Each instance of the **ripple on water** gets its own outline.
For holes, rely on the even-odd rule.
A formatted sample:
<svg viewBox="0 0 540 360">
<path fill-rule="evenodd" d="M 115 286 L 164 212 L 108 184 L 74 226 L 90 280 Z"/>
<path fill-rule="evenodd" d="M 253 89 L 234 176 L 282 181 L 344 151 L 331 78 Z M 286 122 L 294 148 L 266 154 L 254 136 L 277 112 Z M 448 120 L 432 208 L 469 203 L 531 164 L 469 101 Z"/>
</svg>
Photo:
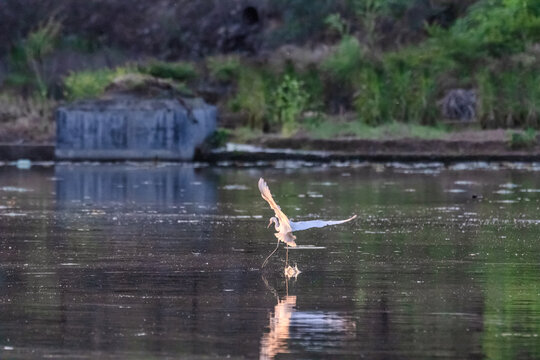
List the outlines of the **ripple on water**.
<svg viewBox="0 0 540 360">
<path fill-rule="evenodd" d="M 503 353 L 509 358 L 540 358 L 537 337 L 540 255 L 536 186 L 538 173 L 505 169 L 480 169 L 460 174 L 442 167 L 437 175 L 411 174 L 405 176 L 380 164 L 357 169 L 353 166 L 276 169 L 270 161 L 265 168 L 218 168 L 213 166 L 185 172 L 186 165 L 149 166 L 126 165 L 62 165 L 55 168 L 22 170 L 7 168 L 0 172 L 0 186 L 36 189 L 27 195 L 0 190 L 1 213 L 27 213 L 29 218 L 13 219 L 2 217 L 0 224 L 0 282 L 5 291 L 0 296 L 4 332 L 10 335 L 0 352 L 15 347 L 15 358 L 76 357 L 173 358 L 265 358 L 327 358 L 388 357 L 456 360 L 470 357 L 487 358 Z M 274 180 L 278 203 L 287 214 L 304 218 L 342 218 L 354 213 L 361 215 L 358 224 L 323 228 L 296 233 L 300 245 L 289 252 L 289 264 L 303 270 L 296 279 L 284 277 L 285 253 L 282 245 L 263 270 L 259 266 L 276 245 L 273 229 L 266 229 L 267 219 L 273 214 L 255 186 L 260 175 Z M 485 195 L 481 202 L 464 195 L 450 195 L 443 190 L 456 188 Z M 531 202 L 492 194 L 500 189 L 531 197 Z M 521 202 L 513 207 L 492 201 L 506 199 Z M 518 188 L 500 186 L 508 183 L 524 184 Z M 424 170 L 422 164 L 403 170 Z M 39 344 L 20 349 L 19 344 Z M 52 175 L 65 181 L 50 181 Z M 309 195 L 323 195 L 313 200 Z"/>
<path fill-rule="evenodd" d="M 0 216 L 11 217 L 24 217 L 29 215 L 25 213 L 7 212 L 9 213 L 0 213 Z"/>
<path fill-rule="evenodd" d="M 30 192 L 34 190 L 20 187 L 10 186 L 2 186 L 4 187 L 0 187 L 0 191 L 10 192 L 14 192 L 21 193 Z"/>
<path fill-rule="evenodd" d="M 229 184 L 231 185 L 227 185 L 223 186 L 223 189 L 226 190 L 249 190 L 249 187 L 245 186 L 246 185 L 234 184 Z"/>
<path fill-rule="evenodd" d="M 326 247 L 324 246 L 309 245 L 303 244 L 305 245 L 298 245 L 295 247 L 289 247 L 289 250 L 317 250 L 326 249 Z"/>
<path fill-rule="evenodd" d="M 451 188 L 453 189 L 449 189 L 445 190 L 445 192 L 450 193 L 462 193 L 466 192 L 466 190 L 457 188 Z"/>
<path fill-rule="evenodd" d="M 505 189 L 501 189 L 501 190 L 494 191 L 493 193 L 501 195 L 505 195 L 514 194 L 514 191 Z"/>
</svg>

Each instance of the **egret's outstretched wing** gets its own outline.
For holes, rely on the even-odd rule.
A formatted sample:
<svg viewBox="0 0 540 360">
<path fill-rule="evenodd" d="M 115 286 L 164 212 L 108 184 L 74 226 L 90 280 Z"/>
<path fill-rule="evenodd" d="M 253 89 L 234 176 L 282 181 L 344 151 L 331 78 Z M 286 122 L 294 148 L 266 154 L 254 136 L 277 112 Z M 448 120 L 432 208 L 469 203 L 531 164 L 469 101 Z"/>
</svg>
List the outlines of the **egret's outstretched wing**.
<svg viewBox="0 0 540 360">
<path fill-rule="evenodd" d="M 274 211 L 276 216 L 279 220 L 280 226 L 285 227 L 289 227 L 289 220 L 285 214 L 281 210 L 274 200 L 270 192 L 269 188 L 263 178 L 259 178 L 258 187 L 261 193 L 261 196 L 268 202 L 270 206 Z M 286 228 L 283 229 L 287 232 Z"/>
<path fill-rule="evenodd" d="M 356 215 L 355 215 L 350 218 L 345 220 L 335 221 L 316 220 L 296 222 L 290 221 L 290 223 L 292 231 L 300 231 L 312 228 L 319 228 L 327 226 L 340 224 L 345 223 L 354 219 L 358 216 Z"/>
</svg>

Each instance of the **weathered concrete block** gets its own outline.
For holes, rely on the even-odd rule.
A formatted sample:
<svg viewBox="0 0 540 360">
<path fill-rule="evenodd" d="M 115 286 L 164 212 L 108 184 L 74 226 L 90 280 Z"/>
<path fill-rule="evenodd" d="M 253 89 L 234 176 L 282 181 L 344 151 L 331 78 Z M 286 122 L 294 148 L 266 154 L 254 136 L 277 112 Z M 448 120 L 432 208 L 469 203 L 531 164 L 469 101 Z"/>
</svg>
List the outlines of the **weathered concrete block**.
<svg viewBox="0 0 540 360">
<path fill-rule="evenodd" d="M 181 101 L 174 99 L 153 99 L 119 98 L 110 100 L 97 100 L 77 102 L 57 109 L 57 143 L 55 153 L 57 159 L 72 160 L 151 160 L 155 159 L 172 160 L 192 160 L 196 149 L 216 128 L 217 114 L 216 107 L 206 104 L 201 98 Z"/>
</svg>

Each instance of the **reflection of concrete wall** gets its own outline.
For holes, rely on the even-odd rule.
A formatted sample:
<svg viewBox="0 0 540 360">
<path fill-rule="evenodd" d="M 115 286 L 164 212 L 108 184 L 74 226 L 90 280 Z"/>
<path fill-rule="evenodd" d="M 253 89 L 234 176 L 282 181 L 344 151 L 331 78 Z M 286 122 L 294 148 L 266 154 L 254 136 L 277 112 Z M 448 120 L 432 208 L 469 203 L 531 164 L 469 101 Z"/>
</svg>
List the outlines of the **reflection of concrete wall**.
<svg viewBox="0 0 540 360">
<path fill-rule="evenodd" d="M 188 202 L 200 205 L 215 205 L 217 198 L 217 186 L 210 178 L 202 173 L 196 173 L 195 168 L 191 166 L 181 165 L 162 166 L 124 165 L 95 165 L 74 164 L 69 165 L 56 165 L 54 175 L 58 178 L 56 192 L 58 205 L 67 205 L 80 202 L 103 203 L 116 202 L 141 204 L 174 205 Z"/>
</svg>

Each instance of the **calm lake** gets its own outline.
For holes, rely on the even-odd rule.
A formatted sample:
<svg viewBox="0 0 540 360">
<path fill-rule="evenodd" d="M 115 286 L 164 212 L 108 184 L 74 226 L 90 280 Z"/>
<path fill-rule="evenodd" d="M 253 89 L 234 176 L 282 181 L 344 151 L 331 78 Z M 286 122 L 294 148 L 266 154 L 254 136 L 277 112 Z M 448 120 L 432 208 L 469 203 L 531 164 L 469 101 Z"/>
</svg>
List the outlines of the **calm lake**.
<svg viewBox="0 0 540 360">
<path fill-rule="evenodd" d="M 439 164 L 304 164 L 283 162 L 265 166 L 214 167 L 192 164 L 125 164 L 121 165 L 59 164 L 19 169 L 8 164 L 0 167 L 0 358 L 133 359 L 485 359 L 540 359 L 540 164 L 491 165 L 483 163 L 446 166 Z M 289 250 L 289 263 L 302 271 L 297 277 L 284 277 L 285 250 L 282 246 L 261 271 L 261 264 L 277 243 L 272 230 L 266 227 L 273 212 L 256 189 L 259 177 L 264 177 L 281 209 L 294 220 L 323 219 L 340 220 L 357 213 L 358 218 L 350 223 L 296 233 L 299 248 Z"/>
</svg>

